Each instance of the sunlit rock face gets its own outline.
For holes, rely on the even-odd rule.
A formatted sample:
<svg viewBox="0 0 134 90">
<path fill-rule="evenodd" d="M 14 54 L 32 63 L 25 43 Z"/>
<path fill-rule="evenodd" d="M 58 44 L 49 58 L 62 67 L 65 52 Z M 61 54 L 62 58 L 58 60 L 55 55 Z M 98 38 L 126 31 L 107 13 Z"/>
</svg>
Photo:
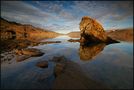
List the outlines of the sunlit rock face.
<svg viewBox="0 0 134 90">
<path fill-rule="evenodd" d="M 92 58 L 94 57 L 100 53 L 104 48 L 106 45 L 105 43 L 102 43 L 98 44 L 91 44 L 87 46 L 85 46 L 81 45 L 79 49 L 79 55 L 81 60 L 86 61 L 94 59 Z"/>
<path fill-rule="evenodd" d="M 87 16 L 84 16 L 81 21 L 80 24 L 80 28 L 79 26 L 80 30 L 81 38 L 80 37 L 80 42 L 84 43 L 87 42 L 112 42 L 115 41 L 110 38 L 108 37 L 107 36 L 105 32 L 104 29 L 100 23 L 99 23 L 95 20 Z"/>
</svg>

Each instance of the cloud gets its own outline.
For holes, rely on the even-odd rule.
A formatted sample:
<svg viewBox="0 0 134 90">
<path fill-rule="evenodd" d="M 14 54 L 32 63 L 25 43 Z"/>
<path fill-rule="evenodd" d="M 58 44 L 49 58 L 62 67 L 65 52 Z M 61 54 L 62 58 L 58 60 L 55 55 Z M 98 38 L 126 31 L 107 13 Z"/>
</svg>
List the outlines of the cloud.
<svg viewBox="0 0 134 90">
<path fill-rule="evenodd" d="M 128 18 L 132 18 L 133 16 L 133 3 L 130 1 L 1 1 L 1 16 L 4 18 L 9 20 L 19 22 L 17 23 L 31 24 L 39 27 L 51 29 L 51 30 L 60 32 L 61 31 L 67 31 L 65 32 L 79 30 L 79 23 L 82 17 L 86 15 L 91 16 L 91 17 L 96 19 L 102 23 L 105 27 L 110 27 L 120 23 L 123 21 L 125 23 L 129 21 Z"/>
<path fill-rule="evenodd" d="M 1 12 L 2 17 L 4 17 L 10 19 L 15 19 L 17 21 L 18 19 L 18 21 L 22 20 L 23 22 L 27 22 L 27 21 L 29 22 L 33 20 L 37 20 L 37 21 L 42 20 L 47 21 L 47 17 L 51 17 L 52 16 L 48 13 L 43 12 L 39 9 L 31 5 L 25 3 L 21 1 L 2 1 Z M 38 20 L 37 19 L 38 17 Z"/>
<path fill-rule="evenodd" d="M 30 15 L 41 16 L 43 16 L 48 17 L 50 15 L 47 13 L 45 13 L 40 10 L 37 8 L 33 6 L 28 4 L 21 1 L 2 1 L 2 6 L 1 7 L 2 11 L 15 13 L 16 14 Z"/>
<path fill-rule="evenodd" d="M 128 1 L 123 2 L 121 1 L 82 1 L 84 2 L 79 1 L 75 1 L 75 6 L 72 8 L 77 9 L 78 9 L 80 14 L 80 12 L 83 13 L 84 13 L 88 15 L 92 15 L 90 16 L 98 19 L 100 19 L 104 16 L 106 16 L 110 14 L 113 19 L 115 18 L 116 21 L 117 17 L 119 19 L 123 19 L 127 17 L 128 16 L 133 15 L 133 7 L 132 9 L 133 5 L 132 2 Z"/>
</svg>

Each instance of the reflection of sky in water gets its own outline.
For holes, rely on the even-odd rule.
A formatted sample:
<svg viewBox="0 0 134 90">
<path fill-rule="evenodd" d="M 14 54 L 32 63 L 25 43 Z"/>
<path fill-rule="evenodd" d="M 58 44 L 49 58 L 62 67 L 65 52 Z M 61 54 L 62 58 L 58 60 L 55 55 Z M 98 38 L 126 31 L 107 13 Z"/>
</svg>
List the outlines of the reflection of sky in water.
<svg viewBox="0 0 134 90">
<path fill-rule="evenodd" d="M 123 43 L 112 44 L 107 47 L 110 48 L 119 49 L 122 50 L 124 52 L 129 53 L 127 54 L 133 55 L 133 44 L 131 43 L 121 42 Z M 107 49 L 107 48 L 106 47 L 106 49 Z"/>
<path fill-rule="evenodd" d="M 85 69 L 85 71 L 86 73 L 96 80 L 97 80 L 106 84 L 107 85 L 116 89 L 118 88 L 123 89 L 123 88 L 127 89 L 128 88 L 132 88 L 133 86 L 133 54 L 132 56 L 133 50 L 133 44 L 125 43 L 119 43 L 117 44 L 113 44 L 106 46 L 104 50 L 102 51 L 100 55 L 98 55 L 95 59 L 90 62 L 87 63 L 81 66 Z"/>
<path fill-rule="evenodd" d="M 2 71 L 2 78 L 3 80 L 7 80 L 8 75 L 10 76 L 14 75 L 16 78 L 16 75 L 21 75 L 17 73 L 23 73 L 24 75 L 25 76 L 25 73 L 29 73 L 24 78 L 27 78 L 30 73 L 34 74 L 31 78 L 31 80 L 30 81 L 37 77 L 39 77 L 39 75 L 37 75 L 37 71 L 41 76 L 45 74 L 41 74 L 42 72 L 46 72 L 48 71 L 43 71 L 34 66 L 36 62 L 40 60 L 48 60 L 52 59 L 53 56 L 60 56 L 64 55 L 68 60 L 72 60 L 74 62 L 78 63 L 82 68 L 85 72 L 86 75 L 97 81 L 105 84 L 111 87 L 116 89 L 118 88 L 122 89 L 123 88 L 132 88 L 133 86 L 133 54 L 133 45 L 132 43 L 128 43 L 122 42 L 124 43 L 111 44 L 104 47 L 103 51 L 102 51 L 99 53 L 91 60 L 84 61 L 80 59 L 79 54 L 80 54 L 79 49 L 80 48 L 79 43 L 75 43 L 67 42 L 68 38 L 69 39 L 71 38 L 67 36 L 61 36 L 63 37 L 58 37 L 54 39 L 51 39 L 53 42 L 55 40 L 62 41 L 62 43 L 48 44 L 41 45 L 33 47 L 36 48 L 41 49 L 41 50 L 46 53 L 42 56 L 37 58 L 31 58 L 28 60 L 21 62 L 17 64 L 3 65 L 1 66 L 5 69 L 3 70 Z M 45 73 L 48 78 L 48 81 L 44 81 L 44 83 L 49 81 L 50 82 L 53 80 L 49 78 L 51 77 L 52 77 L 52 70 L 53 64 L 51 64 L 47 70 L 49 70 L 50 73 Z M 48 42 L 50 39 L 47 40 Z M 24 82 L 21 83 L 24 84 Z M 18 74 L 13 74 L 16 73 Z M 22 77 L 24 76 L 19 76 Z"/>
</svg>

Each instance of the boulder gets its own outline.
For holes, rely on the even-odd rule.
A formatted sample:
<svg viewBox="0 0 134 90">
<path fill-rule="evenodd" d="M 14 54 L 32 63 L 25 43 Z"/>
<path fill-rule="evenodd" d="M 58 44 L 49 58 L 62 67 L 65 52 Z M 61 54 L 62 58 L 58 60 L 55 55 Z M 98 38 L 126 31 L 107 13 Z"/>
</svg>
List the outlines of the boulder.
<svg viewBox="0 0 134 90">
<path fill-rule="evenodd" d="M 114 40 L 107 36 L 104 30 L 104 29 L 101 24 L 97 22 L 97 21 L 93 19 L 88 16 L 84 16 L 81 21 L 80 24 L 80 28 L 79 26 L 80 30 L 80 33 L 81 37 L 80 38 L 80 42 L 82 43 L 91 42 L 89 43 L 98 42 L 96 43 L 100 42 L 111 43 L 116 42 L 118 41 Z"/>
<path fill-rule="evenodd" d="M 48 61 L 41 61 L 37 63 L 36 66 L 42 68 L 47 68 L 48 66 Z"/>
</svg>

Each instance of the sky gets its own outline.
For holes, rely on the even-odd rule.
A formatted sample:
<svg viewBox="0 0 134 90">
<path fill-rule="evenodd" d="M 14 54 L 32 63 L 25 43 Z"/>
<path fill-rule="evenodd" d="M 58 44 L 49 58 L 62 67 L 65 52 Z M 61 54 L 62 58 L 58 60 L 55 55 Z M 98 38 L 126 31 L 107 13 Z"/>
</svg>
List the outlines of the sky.
<svg viewBox="0 0 134 90">
<path fill-rule="evenodd" d="M 126 28 L 133 27 L 133 1 L 1 1 L 1 17 L 10 21 L 14 21 L 18 23 L 26 24 L 30 24 L 36 27 L 38 27 L 53 31 L 61 33 L 68 33 L 74 31 L 80 31 L 79 28 L 79 24 L 83 16 L 89 16 L 94 19 L 101 23 L 105 30 Z"/>
</svg>

